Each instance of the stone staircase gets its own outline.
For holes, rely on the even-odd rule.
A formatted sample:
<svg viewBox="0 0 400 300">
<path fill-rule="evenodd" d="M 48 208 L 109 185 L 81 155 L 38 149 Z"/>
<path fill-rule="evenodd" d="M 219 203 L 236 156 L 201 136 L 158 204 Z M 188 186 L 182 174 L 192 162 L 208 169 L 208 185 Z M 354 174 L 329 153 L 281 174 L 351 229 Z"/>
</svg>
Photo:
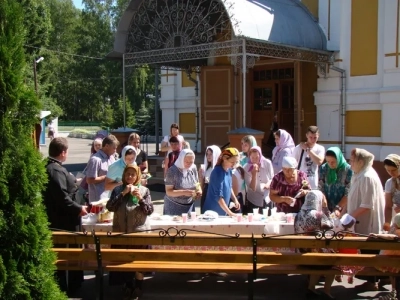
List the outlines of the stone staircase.
<svg viewBox="0 0 400 300">
<path fill-rule="evenodd" d="M 148 165 L 149 171 L 153 178 L 149 179 L 149 184 L 164 184 L 164 170 L 162 167 L 162 162 L 164 159 L 164 157 L 156 156 L 148 156 Z"/>
</svg>

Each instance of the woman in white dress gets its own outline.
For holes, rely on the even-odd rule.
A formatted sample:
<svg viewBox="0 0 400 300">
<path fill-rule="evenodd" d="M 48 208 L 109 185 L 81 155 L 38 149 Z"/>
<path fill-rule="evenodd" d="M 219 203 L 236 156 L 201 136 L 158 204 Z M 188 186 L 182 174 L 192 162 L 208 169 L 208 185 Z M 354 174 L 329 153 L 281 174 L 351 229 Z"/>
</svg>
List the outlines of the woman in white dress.
<svg viewBox="0 0 400 300">
<path fill-rule="evenodd" d="M 221 149 L 217 146 L 216 145 L 212 145 L 207 147 L 204 158 L 204 164 L 200 167 L 199 177 L 202 190 L 203 191 L 201 201 L 201 210 L 203 213 L 203 208 L 205 200 L 207 193 L 209 180 L 211 175 L 211 173 L 215 166 L 221 153 Z"/>
</svg>

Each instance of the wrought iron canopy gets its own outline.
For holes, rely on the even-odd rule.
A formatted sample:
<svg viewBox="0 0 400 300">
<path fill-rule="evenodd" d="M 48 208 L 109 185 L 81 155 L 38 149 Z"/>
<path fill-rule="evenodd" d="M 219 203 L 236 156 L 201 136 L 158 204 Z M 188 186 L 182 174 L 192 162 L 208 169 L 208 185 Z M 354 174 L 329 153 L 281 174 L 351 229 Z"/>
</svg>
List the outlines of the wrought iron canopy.
<svg viewBox="0 0 400 300">
<path fill-rule="evenodd" d="M 131 4 L 124 15 L 122 24 L 129 24 L 124 30 L 116 33 L 126 37 L 124 48 L 108 56 L 123 56 L 125 67 L 147 64 L 183 69 L 187 69 L 193 66 L 200 66 L 207 65 L 208 58 L 229 56 L 232 64 L 238 67 L 243 67 L 242 62 L 247 61 L 247 68 L 252 66 L 259 57 L 267 57 L 312 62 L 319 64 L 324 64 L 332 62 L 332 52 L 312 49 L 307 47 L 324 47 L 317 43 L 308 43 L 302 44 L 293 40 L 289 46 L 284 40 L 280 41 L 278 37 L 285 36 L 289 33 L 293 36 L 299 35 L 301 40 L 305 39 L 303 32 L 286 32 L 288 29 L 281 24 L 269 29 L 266 35 L 257 39 L 256 32 L 260 32 L 257 26 L 258 22 L 265 17 L 272 22 L 274 17 L 284 19 L 284 12 L 290 10 L 292 14 L 296 15 L 296 22 L 302 22 L 315 36 L 315 40 L 319 41 L 324 39 L 318 30 L 314 30 L 318 25 L 313 22 L 295 0 L 283 0 L 279 2 L 267 0 L 261 0 L 263 5 L 256 5 L 245 0 L 193 0 L 131 0 Z M 256 28 L 242 15 L 256 13 L 263 18 L 255 20 Z M 242 35 L 241 27 L 246 31 L 246 36 Z M 269 36 L 269 40 L 263 40 L 265 36 Z M 286 33 L 280 31 L 281 26 Z"/>
<path fill-rule="evenodd" d="M 207 58 L 227 56 L 232 58 L 245 56 L 254 58 L 267 57 L 312 62 L 320 64 L 332 62 L 333 53 L 328 51 L 322 51 L 300 48 L 244 38 L 240 39 L 235 39 L 227 41 L 185 46 L 174 48 L 170 48 L 147 51 L 142 51 L 124 54 L 126 67 L 145 64 L 163 65 L 166 66 L 187 68 L 188 66 L 203 65 L 207 65 Z"/>
</svg>

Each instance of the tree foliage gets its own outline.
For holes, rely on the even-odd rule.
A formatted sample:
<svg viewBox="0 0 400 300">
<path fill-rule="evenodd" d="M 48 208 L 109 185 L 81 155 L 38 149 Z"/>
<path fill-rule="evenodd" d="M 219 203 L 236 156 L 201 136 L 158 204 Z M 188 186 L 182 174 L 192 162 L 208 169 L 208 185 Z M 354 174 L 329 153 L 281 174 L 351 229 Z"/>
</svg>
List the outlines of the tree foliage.
<svg viewBox="0 0 400 300">
<path fill-rule="evenodd" d="M 113 50 L 114 34 L 118 23 L 130 0 L 108 0 L 104 1 L 90 0 L 83 0 L 84 9 L 80 10 L 74 7 L 71 0 L 33 0 L 37 1 L 44 1 L 48 9 L 50 21 L 48 42 L 44 41 L 40 53 L 35 54 L 45 58 L 37 67 L 39 94 L 44 109 L 54 112 L 53 116 L 59 116 L 66 121 L 91 121 L 100 122 L 116 128 L 123 125 L 123 117 L 119 102 L 123 95 L 122 61 L 106 59 L 107 54 Z M 147 96 L 154 94 L 154 71 L 147 66 L 127 70 L 126 81 L 126 97 L 128 109 L 138 112 L 143 106 L 148 107 L 151 99 Z M 33 87 L 32 74 L 27 74 L 30 81 Z M 127 122 L 127 126 L 136 127 L 134 120 L 132 124 Z M 110 116 L 109 110 L 116 110 Z"/>
<path fill-rule="evenodd" d="M 26 60 L 24 49 L 29 31 L 25 30 L 24 21 L 25 15 L 21 4 L 16 1 L 8 1 L 0 0 L 0 125 L 1 129 L 0 134 L 0 299 L 33 299 L 66 299 L 65 295 L 61 293 L 53 277 L 55 256 L 53 252 L 49 251 L 51 247 L 51 237 L 47 222 L 47 218 L 41 197 L 41 190 L 46 181 L 45 169 L 39 152 L 35 149 L 30 135 L 36 122 L 41 105 L 31 87 L 25 84 L 25 75 L 27 71 Z"/>
</svg>

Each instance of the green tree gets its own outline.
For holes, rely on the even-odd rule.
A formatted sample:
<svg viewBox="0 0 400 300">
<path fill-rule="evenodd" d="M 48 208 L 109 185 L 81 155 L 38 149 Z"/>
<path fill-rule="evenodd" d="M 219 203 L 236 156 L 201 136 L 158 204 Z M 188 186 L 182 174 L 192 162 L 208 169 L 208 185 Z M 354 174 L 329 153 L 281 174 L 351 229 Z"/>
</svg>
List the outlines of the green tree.
<svg viewBox="0 0 400 300">
<path fill-rule="evenodd" d="M 66 299 L 65 295 L 61 293 L 53 277 L 55 256 L 50 249 L 52 245 L 45 209 L 42 203 L 41 191 L 47 179 L 42 159 L 38 151 L 34 148 L 30 134 L 37 120 L 37 115 L 40 109 L 40 103 L 31 89 L 24 84 L 24 77 L 26 66 L 24 51 L 26 32 L 24 26 L 24 15 L 21 5 L 15 1 L 0 0 L 0 125 L 1 129 L 0 134 L 0 299 L 14 300 L 27 299 Z"/>
<path fill-rule="evenodd" d="M 124 121 L 124 107 L 123 100 L 119 99 L 116 106 L 113 106 L 113 123 L 111 127 L 115 129 L 115 128 L 122 127 L 124 124 L 123 119 Z M 131 106 L 127 103 L 126 108 L 126 127 L 133 127 L 135 123 L 134 111 Z"/>
</svg>

